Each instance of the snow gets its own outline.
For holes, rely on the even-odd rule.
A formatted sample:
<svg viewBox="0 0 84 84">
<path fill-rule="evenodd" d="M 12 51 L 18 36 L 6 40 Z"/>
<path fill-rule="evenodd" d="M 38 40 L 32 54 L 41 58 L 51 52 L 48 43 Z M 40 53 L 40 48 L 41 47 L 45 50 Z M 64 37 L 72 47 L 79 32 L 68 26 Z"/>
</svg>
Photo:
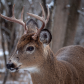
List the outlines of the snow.
<svg viewBox="0 0 84 84">
<path fill-rule="evenodd" d="M 0 49 L 0 57 L 4 55 L 3 50 L 4 49 Z"/>
<path fill-rule="evenodd" d="M 18 50 L 17 53 L 18 55 Z"/>
<path fill-rule="evenodd" d="M 4 81 L 0 81 L 0 84 L 4 83 L 2 82 Z"/>
<path fill-rule="evenodd" d="M 8 2 L 8 5 L 11 5 L 11 2 Z"/>
<path fill-rule="evenodd" d="M 6 70 L 4 66 L 2 67 L 4 68 L 0 68 L 0 72 L 5 72 L 5 70 Z M 0 60 L 0 65 L 5 65 L 4 60 Z"/>
<path fill-rule="evenodd" d="M 0 64 L 4 63 L 4 60 L 0 60 Z"/>
<path fill-rule="evenodd" d="M 5 6 L 5 0 L 1 0 L 1 1 Z"/>
<path fill-rule="evenodd" d="M 48 4 L 47 4 L 50 9 L 53 5 L 54 7 L 54 1 L 52 1 Z"/>
<path fill-rule="evenodd" d="M 5 55 L 9 55 L 9 53 L 6 49 L 5 54 Z"/>
<path fill-rule="evenodd" d="M 6 16 L 6 12 L 7 11 L 3 10 L 3 15 Z"/>
<path fill-rule="evenodd" d="M 1 69 L 0 68 L 0 72 L 5 72 L 6 71 L 5 67 Z"/>
<path fill-rule="evenodd" d="M 30 16 L 29 16 L 26 18 L 30 18 Z"/>
<path fill-rule="evenodd" d="M 84 15 L 84 12 L 80 11 L 82 10 L 77 10 L 77 12 L 83 15 Z"/>
<path fill-rule="evenodd" d="M 84 11 L 84 8 L 82 8 L 83 9 Z"/>
<path fill-rule="evenodd" d="M 6 70 L 4 66 L 2 67 L 4 68 L 0 68 L 0 72 L 5 72 L 5 70 Z M 0 64 L 2 65 L 6 64 L 4 62 L 4 60 L 0 60 Z"/>
<path fill-rule="evenodd" d="M 30 4 L 32 4 L 32 0 L 29 0 Z"/>
<path fill-rule="evenodd" d="M 17 81 L 7 81 L 6 84 L 19 84 L 19 82 Z"/>
<path fill-rule="evenodd" d="M 65 6 L 68 8 L 71 6 L 68 4 Z"/>
</svg>

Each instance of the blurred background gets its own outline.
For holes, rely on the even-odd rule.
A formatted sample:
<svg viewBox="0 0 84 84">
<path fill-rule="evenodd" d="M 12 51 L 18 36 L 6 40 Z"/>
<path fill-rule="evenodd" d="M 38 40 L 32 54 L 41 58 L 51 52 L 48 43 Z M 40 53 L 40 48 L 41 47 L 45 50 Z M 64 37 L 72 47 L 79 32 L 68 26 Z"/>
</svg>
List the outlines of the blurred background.
<svg viewBox="0 0 84 84">
<path fill-rule="evenodd" d="M 84 46 L 84 0 L 0 0 L 0 13 L 6 16 L 11 17 L 12 15 L 12 10 L 13 4 L 15 4 L 15 8 L 14 10 L 15 16 L 16 18 L 20 18 L 21 14 L 21 11 L 24 6 L 24 22 L 27 22 L 31 17 L 27 15 L 27 12 L 33 13 L 39 15 L 40 17 L 42 13 L 41 8 L 39 4 L 39 2 L 43 5 L 46 15 L 47 13 L 46 5 L 48 5 L 50 9 L 50 19 L 46 27 L 46 28 L 50 30 L 52 34 L 52 43 L 51 41 L 50 46 L 54 53 L 56 53 L 56 51 L 62 47 L 70 45 L 79 45 Z M 16 45 L 18 41 L 18 40 L 22 35 L 24 30 L 22 26 L 16 23 L 13 23 L 6 20 L 0 17 L 0 84 L 32 84 L 31 79 L 31 77 L 29 73 L 25 71 L 11 72 L 9 72 L 6 68 L 6 64 L 8 61 L 8 60 L 13 52 Z M 41 23 L 40 21 L 34 18 L 33 18 L 38 24 L 40 29 L 41 25 Z"/>
</svg>

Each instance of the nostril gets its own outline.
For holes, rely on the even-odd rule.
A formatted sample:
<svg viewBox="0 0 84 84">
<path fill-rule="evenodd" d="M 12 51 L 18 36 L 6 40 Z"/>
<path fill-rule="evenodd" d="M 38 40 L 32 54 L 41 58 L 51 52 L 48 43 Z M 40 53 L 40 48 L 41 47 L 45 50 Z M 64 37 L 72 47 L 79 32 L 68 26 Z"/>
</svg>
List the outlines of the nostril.
<svg viewBox="0 0 84 84">
<path fill-rule="evenodd" d="M 8 64 L 6 64 L 7 69 L 10 69 L 10 65 Z"/>
<path fill-rule="evenodd" d="M 8 63 L 10 64 L 6 64 L 6 67 L 9 69 L 14 68 L 14 64 L 12 63 Z"/>
<path fill-rule="evenodd" d="M 11 67 L 12 68 L 14 68 L 14 64 L 12 62 Z"/>
<path fill-rule="evenodd" d="M 10 65 L 8 64 L 6 64 L 7 69 L 10 69 Z"/>
<path fill-rule="evenodd" d="M 19 61 L 19 57 L 16 57 L 18 61 Z"/>
</svg>

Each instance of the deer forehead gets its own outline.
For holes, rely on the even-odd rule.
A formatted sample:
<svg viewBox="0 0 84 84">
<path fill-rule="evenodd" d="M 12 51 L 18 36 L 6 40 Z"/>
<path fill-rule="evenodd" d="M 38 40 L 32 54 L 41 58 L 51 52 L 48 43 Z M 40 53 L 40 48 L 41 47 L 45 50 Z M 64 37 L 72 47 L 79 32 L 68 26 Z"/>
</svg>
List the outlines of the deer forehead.
<svg viewBox="0 0 84 84">
<path fill-rule="evenodd" d="M 42 44 L 39 40 L 39 39 L 36 40 L 32 39 L 32 35 L 34 34 L 28 35 L 30 34 L 26 34 L 22 36 L 18 42 L 17 46 L 17 50 L 23 49 L 25 47 L 23 46 L 27 46 L 26 45 L 31 43 L 32 44 L 36 47 L 37 47 L 37 48 L 41 46 Z"/>
</svg>

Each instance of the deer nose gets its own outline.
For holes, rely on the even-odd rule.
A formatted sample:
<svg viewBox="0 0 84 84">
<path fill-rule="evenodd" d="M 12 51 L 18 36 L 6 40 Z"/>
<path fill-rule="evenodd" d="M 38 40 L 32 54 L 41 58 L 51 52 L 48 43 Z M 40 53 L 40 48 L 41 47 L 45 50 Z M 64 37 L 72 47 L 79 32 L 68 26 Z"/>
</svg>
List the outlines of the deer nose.
<svg viewBox="0 0 84 84">
<path fill-rule="evenodd" d="M 7 69 L 13 69 L 15 67 L 13 63 L 10 63 L 6 64 Z"/>
</svg>

